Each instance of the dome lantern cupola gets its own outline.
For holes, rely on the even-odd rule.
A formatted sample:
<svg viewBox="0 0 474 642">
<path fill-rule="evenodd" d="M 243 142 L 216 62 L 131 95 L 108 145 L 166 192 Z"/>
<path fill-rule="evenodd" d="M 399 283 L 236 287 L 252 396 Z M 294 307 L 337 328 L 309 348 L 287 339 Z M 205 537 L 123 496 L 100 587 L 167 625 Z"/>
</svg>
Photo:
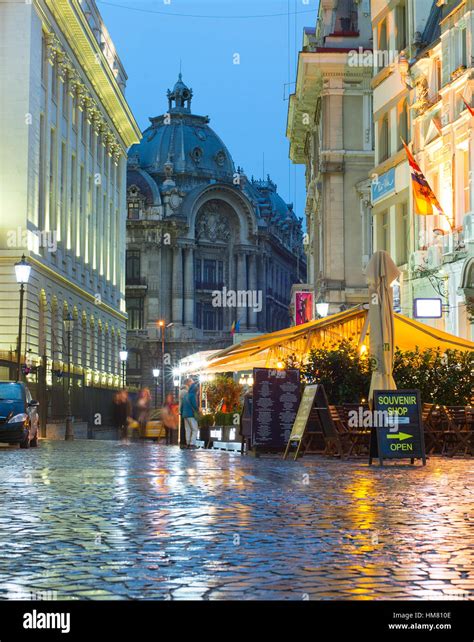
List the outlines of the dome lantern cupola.
<svg viewBox="0 0 474 642">
<path fill-rule="evenodd" d="M 169 105 L 169 113 L 191 113 L 191 101 L 193 94 L 192 89 L 188 88 L 182 80 L 182 75 L 180 71 L 178 79 L 172 91 L 168 90 L 167 94 Z"/>
</svg>

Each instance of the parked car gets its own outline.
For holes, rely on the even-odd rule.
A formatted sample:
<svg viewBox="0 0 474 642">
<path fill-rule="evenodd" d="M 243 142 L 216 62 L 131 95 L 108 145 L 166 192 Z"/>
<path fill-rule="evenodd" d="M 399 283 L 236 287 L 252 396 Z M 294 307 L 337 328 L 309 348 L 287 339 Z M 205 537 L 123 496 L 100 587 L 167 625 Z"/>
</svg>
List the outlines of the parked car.
<svg viewBox="0 0 474 642">
<path fill-rule="evenodd" d="M 39 414 L 38 412 L 39 402 L 32 399 L 31 393 L 26 385 L 21 382 L 0 381 L 0 442 L 8 443 L 13 445 L 19 443 L 21 448 L 38 447 L 39 425 Z"/>
</svg>

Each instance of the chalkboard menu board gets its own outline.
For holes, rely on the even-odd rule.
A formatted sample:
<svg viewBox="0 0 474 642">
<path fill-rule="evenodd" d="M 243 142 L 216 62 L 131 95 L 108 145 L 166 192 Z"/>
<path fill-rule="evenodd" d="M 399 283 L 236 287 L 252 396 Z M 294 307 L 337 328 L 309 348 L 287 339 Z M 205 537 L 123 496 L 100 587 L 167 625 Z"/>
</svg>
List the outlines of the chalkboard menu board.
<svg viewBox="0 0 474 642">
<path fill-rule="evenodd" d="M 369 465 L 374 457 L 378 457 L 382 466 L 384 459 L 397 459 L 410 458 L 413 464 L 415 458 L 421 458 L 425 466 L 426 460 L 423 428 L 421 416 L 421 403 L 419 390 L 392 390 L 388 391 L 374 391 L 374 427 L 372 428 Z"/>
<path fill-rule="evenodd" d="M 305 387 L 284 455 L 285 460 L 290 450 L 291 445 L 297 442 L 297 449 L 294 458 L 296 459 L 300 453 L 300 449 L 305 441 L 304 447 L 302 452 L 305 452 L 313 441 L 315 434 L 320 433 L 324 438 L 327 452 L 332 446 L 342 458 L 342 448 L 336 428 L 332 419 L 326 394 L 322 384 L 313 384 Z M 311 430 L 310 426 L 311 422 L 313 426 Z"/>
<path fill-rule="evenodd" d="M 255 368 L 253 372 L 253 393 L 251 439 L 251 448 L 274 450 L 284 449 L 288 441 L 297 412 L 300 400 L 300 370 L 292 369 L 285 370 L 273 369 Z"/>
</svg>

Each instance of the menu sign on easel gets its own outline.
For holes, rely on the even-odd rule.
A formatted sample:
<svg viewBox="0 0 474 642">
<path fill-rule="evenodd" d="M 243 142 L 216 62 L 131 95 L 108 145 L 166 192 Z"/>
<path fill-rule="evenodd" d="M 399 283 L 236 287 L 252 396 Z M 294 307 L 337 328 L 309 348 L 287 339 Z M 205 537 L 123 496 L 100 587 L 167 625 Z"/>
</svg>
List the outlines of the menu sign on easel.
<svg viewBox="0 0 474 642">
<path fill-rule="evenodd" d="M 289 369 L 285 370 L 275 369 L 255 368 L 253 372 L 253 393 L 251 439 L 251 447 L 263 450 L 280 450 L 284 449 L 288 441 L 297 413 L 300 401 L 300 372 L 296 369 Z"/>
</svg>

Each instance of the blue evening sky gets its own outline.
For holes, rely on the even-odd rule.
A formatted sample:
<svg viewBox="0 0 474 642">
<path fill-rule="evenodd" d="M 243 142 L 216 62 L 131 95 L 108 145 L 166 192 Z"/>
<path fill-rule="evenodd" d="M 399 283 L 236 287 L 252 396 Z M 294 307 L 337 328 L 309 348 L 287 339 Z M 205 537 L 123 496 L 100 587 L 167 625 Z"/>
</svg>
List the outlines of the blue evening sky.
<svg viewBox="0 0 474 642">
<path fill-rule="evenodd" d="M 286 127 L 289 89 L 293 93 L 296 73 L 297 52 L 301 49 L 303 26 L 315 26 L 318 0 L 170 0 L 124 0 L 97 0 L 97 4 L 129 77 L 126 96 L 142 131 L 149 125 L 148 117 L 165 113 L 167 109 L 166 89 L 173 87 L 178 75 L 181 58 L 183 81 L 194 90 L 192 112 L 210 116 L 210 125 L 223 140 L 230 152 L 236 166 L 241 165 L 249 177 L 262 178 L 264 153 L 265 157 L 265 176 L 268 172 L 285 201 L 295 203 L 295 213 L 304 219 L 305 193 L 304 166 L 289 165 Z M 234 54 L 240 54 L 240 64 L 234 64 Z"/>
</svg>

